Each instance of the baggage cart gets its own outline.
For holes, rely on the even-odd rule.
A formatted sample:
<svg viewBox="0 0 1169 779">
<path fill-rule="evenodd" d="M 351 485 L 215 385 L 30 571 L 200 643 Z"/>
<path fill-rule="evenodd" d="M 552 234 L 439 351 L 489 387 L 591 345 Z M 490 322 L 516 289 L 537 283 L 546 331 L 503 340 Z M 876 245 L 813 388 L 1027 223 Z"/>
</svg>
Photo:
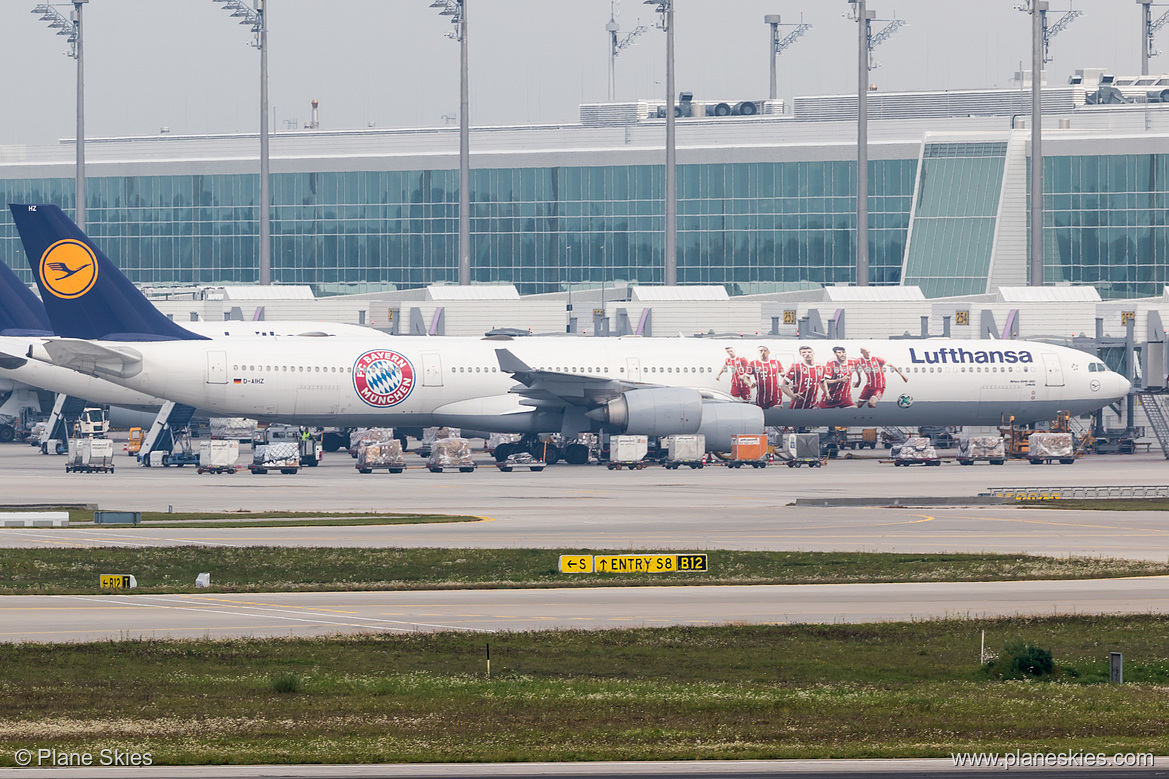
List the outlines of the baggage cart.
<svg viewBox="0 0 1169 779">
<path fill-rule="evenodd" d="M 393 428 L 357 428 L 350 432 L 348 450 L 350 456 L 356 459 L 362 442 L 369 442 L 378 443 L 390 441 L 395 439 Z M 404 449 L 399 441 L 400 448 Z"/>
<path fill-rule="evenodd" d="M 247 467 L 254 474 L 265 474 L 270 470 L 278 470 L 283 474 L 296 474 L 301 465 L 300 454 L 300 448 L 296 442 L 280 442 L 265 444 L 253 445 L 253 463 Z"/>
<path fill-rule="evenodd" d="M 644 435 L 619 435 L 610 437 L 609 441 L 610 449 L 610 457 L 606 467 L 611 470 L 619 470 L 623 467 L 633 470 L 642 470 L 645 466 L 644 459 L 648 453 L 648 437 Z"/>
<path fill-rule="evenodd" d="M 450 427 L 430 427 L 423 429 L 423 434 L 418 451 L 419 456 L 426 458 L 430 457 L 433 447 L 434 441 L 450 438 L 461 438 L 461 429 Z"/>
<path fill-rule="evenodd" d="M 705 435 L 698 434 L 690 435 L 675 435 L 666 437 L 664 441 L 667 454 L 664 464 L 667 469 L 677 469 L 684 465 L 694 469 L 703 468 L 705 463 Z"/>
<path fill-rule="evenodd" d="M 109 439 L 79 438 L 69 440 L 66 472 L 103 473 L 114 473 L 113 459 L 114 455 L 113 441 Z"/>
<path fill-rule="evenodd" d="M 732 449 L 731 458 L 726 465 L 731 468 L 740 468 L 744 465 L 749 465 L 753 468 L 765 468 L 768 464 L 768 442 L 766 434 L 751 434 L 732 436 Z"/>
<path fill-rule="evenodd" d="M 359 473 L 368 474 L 376 470 L 385 470 L 390 473 L 397 474 L 402 473 L 406 467 L 400 441 L 391 436 L 386 440 L 378 441 L 364 440 L 359 443 L 355 466 Z"/>
<path fill-rule="evenodd" d="M 941 462 L 929 437 L 916 436 L 908 438 L 898 446 L 894 447 L 894 466 L 906 466 L 917 464 L 928 466 L 939 466 Z"/>
<path fill-rule="evenodd" d="M 529 452 L 518 452 L 508 456 L 505 460 L 496 463 L 498 469 L 502 472 L 511 472 L 517 467 L 526 467 L 529 471 L 539 472 L 545 469 L 546 462 L 533 457 Z"/>
<path fill-rule="evenodd" d="M 1031 464 L 1036 465 L 1058 461 L 1061 464 L 1074 464 L 1076 457 L 1075 439 L 1071 433 L 1035 432 L 1028 437 L 1028 459 Z"/>
<path fill-rule="evenodd" d="M 234 439 L 222 440 L 200 441 L 197 472 L 201 474 L 208 473 L 217 474 L 221 473 L 232 474 L 236 472 L 239 453 L 239 441 Z"/>
<path fill-rule="evenodd" d="M 821 456 L 821 441 L 818 433 L 790 433 L 786 435 L 785 450 L 788 458 L 786 463 L 789 468 L 796 468 L 804 465 L 815 468 L 823 465 L 825 461 Z"/>
<path fill-rule="evenodd" d="M 1004 439 L 1000 436 L 963 436 L 958 439 L 958 462 L 963 465 L 972 465 L 976 462 L 988 462 L 993 465 L 1003 465 L 1006 461 L 1006 450 Z"/>
<path fill-rule="evenodd" d="M 473 472 L 476 467 L 472 459 L 469 440 L 459 437 L 448 437 L 434 440 L 430 446 L 430 454 L 428 458 L 428 469 L 434 473 L 441 473 L 446 469 L 452 469 L 456 468 L 463 473 Z"/>
</svg>

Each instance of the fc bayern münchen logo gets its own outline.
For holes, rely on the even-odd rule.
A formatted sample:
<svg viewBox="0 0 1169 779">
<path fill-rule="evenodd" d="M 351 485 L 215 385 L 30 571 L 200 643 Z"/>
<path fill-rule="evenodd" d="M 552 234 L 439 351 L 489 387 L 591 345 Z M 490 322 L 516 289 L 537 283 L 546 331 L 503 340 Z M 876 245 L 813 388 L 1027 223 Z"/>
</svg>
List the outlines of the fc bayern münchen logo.
<svg viewBox="0 0 1169 779">
<path fill-rule="evenodd" d="M 364 353 L 356 361 L 353 371 L 353 382 L 356 393 L 366 403 L 372 406 L 382 408 L 393 406 L 405 400 L 412 391 L 415 381 L 414 370 L 409 360 L 400 353 L 386 350 L 377 350 Z"/>
<path fill-rule="evenodd" d="M 902 394 L 899 398 L 897 402 L 899 407 L 906 408 L 910 407 L 913 403 L 913 399 L 910 395 L 906 394 Z"/>
</svg>

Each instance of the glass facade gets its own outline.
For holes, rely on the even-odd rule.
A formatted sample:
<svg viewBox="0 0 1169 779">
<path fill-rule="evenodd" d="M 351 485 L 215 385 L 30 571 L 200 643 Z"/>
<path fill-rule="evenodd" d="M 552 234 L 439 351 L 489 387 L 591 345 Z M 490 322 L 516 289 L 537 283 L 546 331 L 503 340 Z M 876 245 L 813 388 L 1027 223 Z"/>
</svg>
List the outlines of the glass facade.
<svg viewBox="0 0 1169 779">
<path fill-rule="evenodd" d="M 607 279 L 659 285 L 662 281 L 664 167 L 650 165 L 472 170 L 472 280 L 514 284 L 525 294 L 558 291 L 570 284 L 597 284 Z M 723 284 L 733 292 L 854 281 L 855 162 L 799 162 L 679 165 L 679 284 Z M 445 171 L 289 173 L 272 175 L 273 279 L 278 283 L 313 285 L 319 292 L 414 287 L 457 279 L 458 173 Z M 254 283 L 256 279 L 258 177 L 251 175 L 176 175 L 90 178 L 87 183 L 87 231 L 136 284 Z M 870 161 L 870 283 L 899 284 L 917 160 Z M 72 213 L 74 182 L 70 179 L 4 179 L 0 184 L 6 203 L 53 202 Z M 0 225 L 1 256 L 30 280 L 19 239 L 10 220 Z"/>
<path fill-rule="evenodd" d="M 1095 285 L 1104 298 L 1160 296 L 1169 279 L 1169 154 L 1044 157 L 1044 257 L 1046 281 Z"/>
<path fill-rule="evenodd" d="M 986 143 L 929 143 L 924 150 L 913 220 L 913 227 L 906 265 L 905 284 L 920 286 L 927 298 L 982 293 L 986 291 L 1007 151 L 1007 142 Z"/>
</svg>

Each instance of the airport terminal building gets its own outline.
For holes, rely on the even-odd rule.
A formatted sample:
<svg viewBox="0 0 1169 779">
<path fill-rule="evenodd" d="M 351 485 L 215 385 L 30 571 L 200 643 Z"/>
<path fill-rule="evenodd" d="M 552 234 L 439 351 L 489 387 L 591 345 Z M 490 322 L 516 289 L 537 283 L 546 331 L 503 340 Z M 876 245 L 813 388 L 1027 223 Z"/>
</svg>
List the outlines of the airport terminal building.
<svg viewBox="0 0 1169 779">
<path fill-rule="evenodd" d="M 664 123 L 645 102 L 582 107 L 578 124 L 475 128 L 472 132 L 472 281 L 512 284 L 523 294 L 548 293 L 615 280 L 650 286 L 662 282 Z M 732 295 L 796 290 L 854 282 L 856 97 L 810 97 L 748 117 L 697 117 L 679 119 L 679 284 L 724 285 Z M 1029 143 L 1027 90 L 871 95 L 870 244 L 871 284 L 919 286 L 927 297 L 979 294 L 1026 283 Z M 456 128 L 277 132 L 272 143 L 273 279 L 280 284 L 310 285 L 317 294 L 417 288 L 457 278 L 458 133 Z M 1048 283 L 1094 284 L 1105 299 L 1159 295 L 1169 276 L 1169 104 L 1087 105 L 1088 86 L 1045 88 L 1045 264 Z M 137 284 L 248 284 L 256 281 L 258 146 L 256 135 L 160 136 L 88 140 L 87 229 Z M 73 205 L 73 142 L 48 147 L 0 146 L 0 185 L 7 202 L 55 202 L 70 212 Z M 24 260 L 13 225 L 6 219 L 0 230 L 3 257 L 19 268 Z"/>
</svg>

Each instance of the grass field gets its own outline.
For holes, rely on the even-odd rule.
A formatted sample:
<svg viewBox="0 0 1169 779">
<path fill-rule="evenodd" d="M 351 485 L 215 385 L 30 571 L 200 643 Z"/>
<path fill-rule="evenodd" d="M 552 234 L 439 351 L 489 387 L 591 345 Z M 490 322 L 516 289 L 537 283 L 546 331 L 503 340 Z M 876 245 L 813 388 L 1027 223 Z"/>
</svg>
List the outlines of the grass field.
<svg viewBox="0 0 1169 779">
<path fill-rule="evenodd" d="M 103 547 L 79 549 L 0 549 L 0 594 L 81 594 L 97 592 L 99 576 L 104 573 L 134 574 L 140 593 L 194 592 L 194 579 L 200 572 L 210 572 L 213 592 L 272 592 L 306 590 L 383 590 L 623 586 L 650 584 L 798 584 L 874 582 L 922 582 L 1092 578 L 1169 574 L 1169 564 L 1098 558 L 1051 558 L 1014 555 L 831 553 L 709 550 L 709 573 L 561 575 L 557 569 L 560 554 L 626 553 L 630 550 L 248 547 L 187 546 L 183 547 Z"/>
<path fill-rule="evenodd" d="M 0 645 L 0 765 L 11 765 L 18 748 L 97 752 L 104 748 L 151 752 L 154 763 L 316 763 L 948 756 L 952 751 L 1150 751 L 1165 755 L 1169 742 L 1169 621 L 1159 617 L 1081 617 L 845 625 L 638 629 L 600 632 L 560 631 L 482 636 L 451 633 L 296 639 L 109 642 L 71 645 Z M 991 649 L 1019 639 L 1052 651 L 1059 669 L 1051 681 L 1000 681 L 979 663 L 982 630 Z M 1106 684 L 1108 651 L 1124 652 L 1126 685 Z M 485 655 L 489 639 L 493 674 L 487 679 Z"/>
</svg>

